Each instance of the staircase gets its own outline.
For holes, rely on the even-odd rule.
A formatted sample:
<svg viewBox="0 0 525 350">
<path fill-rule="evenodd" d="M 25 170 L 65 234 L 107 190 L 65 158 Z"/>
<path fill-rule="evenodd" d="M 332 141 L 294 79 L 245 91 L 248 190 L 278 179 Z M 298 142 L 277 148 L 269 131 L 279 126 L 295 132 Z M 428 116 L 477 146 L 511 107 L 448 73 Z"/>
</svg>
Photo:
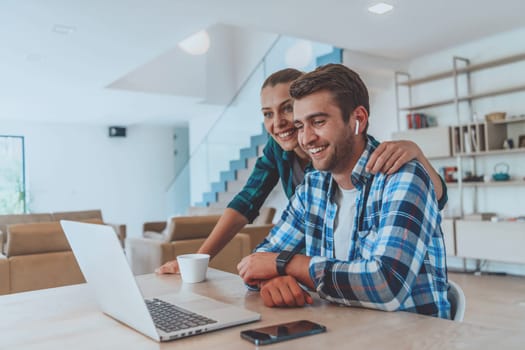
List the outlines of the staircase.
<svg viewBox="0 0 525 350">
<path fill-rule="evenodd" d="M 240 150 L 240 155 L 238 159 L 230 161 L 230 165 L 229 170 L 220 172 L 220 181 L 211 184 L 211 191 L 204 193 L 202 202 L 195 204 L 198 206 L 221 208 L 225 208 L 233 198 L 243 187 L 251 173 L 254 167 L 258 157 L 262 155 L 263 149 L 269 137 L 263 125 L 262 128 L 262 133 L 255 136 L 251 136 L 250 141 L 250 146 Z"/>
</svg>

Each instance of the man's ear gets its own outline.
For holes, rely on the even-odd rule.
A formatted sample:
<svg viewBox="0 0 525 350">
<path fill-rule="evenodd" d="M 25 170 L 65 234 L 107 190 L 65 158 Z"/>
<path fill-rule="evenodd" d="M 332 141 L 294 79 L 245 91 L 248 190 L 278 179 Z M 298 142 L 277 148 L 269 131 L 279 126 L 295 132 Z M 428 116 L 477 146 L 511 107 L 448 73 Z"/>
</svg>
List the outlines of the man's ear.
<svg viewBox="0 0 525 350">
<path fill-rule="evenodd" d="M 351 123 L 353 127 L 357 126 L 358 130 L 354 130 L 356 134 L 361 134 L 363 129 L 364 130 L 365 130 L 368 122 L 368 113 L 364 107 L 363 106 L 359 106 L 353 111 L 354 119 L 355 117 L 355 122 Z"/>
</svg>

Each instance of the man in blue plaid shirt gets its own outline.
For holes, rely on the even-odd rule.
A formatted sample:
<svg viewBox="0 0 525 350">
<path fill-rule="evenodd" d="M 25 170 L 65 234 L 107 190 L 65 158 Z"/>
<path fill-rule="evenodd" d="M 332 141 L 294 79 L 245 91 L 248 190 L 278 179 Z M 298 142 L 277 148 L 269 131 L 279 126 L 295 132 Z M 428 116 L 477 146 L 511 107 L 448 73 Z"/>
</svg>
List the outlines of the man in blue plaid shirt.
<svg viewBox="0 0 525 350">
<path fill-rule="evenodd" d="M 258 288 L 266 306 L 301 306 L 314 302 L 302 285 L 318 292 L 319 296 L 335 303 L 392 311 L 401 310 L 449 319 L 450 306 L 447 300 L 447 275 L 443 237 L 440 225 L 441 219 L 432 183 L 422 165 L 417 160 L 410 161 L 394 174 L 372 174 L 365 171 L 365 166 L 372 152 L 380 144 L 367 134 L 369 114 L 368 92 L 359 75 L 343 65 L 330 64 L 318 68 L 295 81 L 289 89 L 294 101 L 294 123 L 299 132 L 298 137 L 300 146 L 309 153 L 316 171 L 307 174 L 303 183 L 297 189 L 279 222 L 268 237 L 256 248 L 256 252 L 245 258 L 238 264 L 239 274 L 247 284 Z"/>
</svg>

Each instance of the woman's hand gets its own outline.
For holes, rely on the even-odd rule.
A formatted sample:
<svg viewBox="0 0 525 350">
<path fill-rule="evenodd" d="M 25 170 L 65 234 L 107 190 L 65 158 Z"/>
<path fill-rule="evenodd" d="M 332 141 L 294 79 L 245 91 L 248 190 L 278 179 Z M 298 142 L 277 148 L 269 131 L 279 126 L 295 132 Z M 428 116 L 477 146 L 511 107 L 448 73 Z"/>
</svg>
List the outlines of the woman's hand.
<svg viewBox="0 0 525 350">
<path fill-rule="evenodd" d="M 158 274 L 176 274 L 180 273 L 178 265 L 177 260 L 173 260 L 167 262 L 154 271 Z"/>
<path fill-rule="evenodd" d="M 413 159 L 419 159 L 424 156 L 418 145 L 411 141 L 403 140 L 398 141 L 390 141 L 382 142 L 374 152 L 372 153 L 366 166 L 366 171 L 370 172 L 374 174 L 379 173 L 384 173 L 389 175 L 395 173 L 402 166 L 409 161 Z"/>
</svg>

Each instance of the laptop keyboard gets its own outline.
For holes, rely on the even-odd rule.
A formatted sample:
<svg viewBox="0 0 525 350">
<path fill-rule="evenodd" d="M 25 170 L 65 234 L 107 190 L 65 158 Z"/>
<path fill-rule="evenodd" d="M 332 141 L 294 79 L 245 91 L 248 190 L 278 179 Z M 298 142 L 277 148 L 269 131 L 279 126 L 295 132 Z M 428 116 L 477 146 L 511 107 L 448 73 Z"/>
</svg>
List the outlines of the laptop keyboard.
<svg viewBox="0 0 525 350">
<path fill-rule="evenodd" d="M 186 310 L 169 303 L 156 298 L 149 300 L 145 300 L 147 306 L 155 324 L 158 328 L 165 332 L 170 332 L 210 324 L 218 322 L 208 318 Z"/>
</svg>

